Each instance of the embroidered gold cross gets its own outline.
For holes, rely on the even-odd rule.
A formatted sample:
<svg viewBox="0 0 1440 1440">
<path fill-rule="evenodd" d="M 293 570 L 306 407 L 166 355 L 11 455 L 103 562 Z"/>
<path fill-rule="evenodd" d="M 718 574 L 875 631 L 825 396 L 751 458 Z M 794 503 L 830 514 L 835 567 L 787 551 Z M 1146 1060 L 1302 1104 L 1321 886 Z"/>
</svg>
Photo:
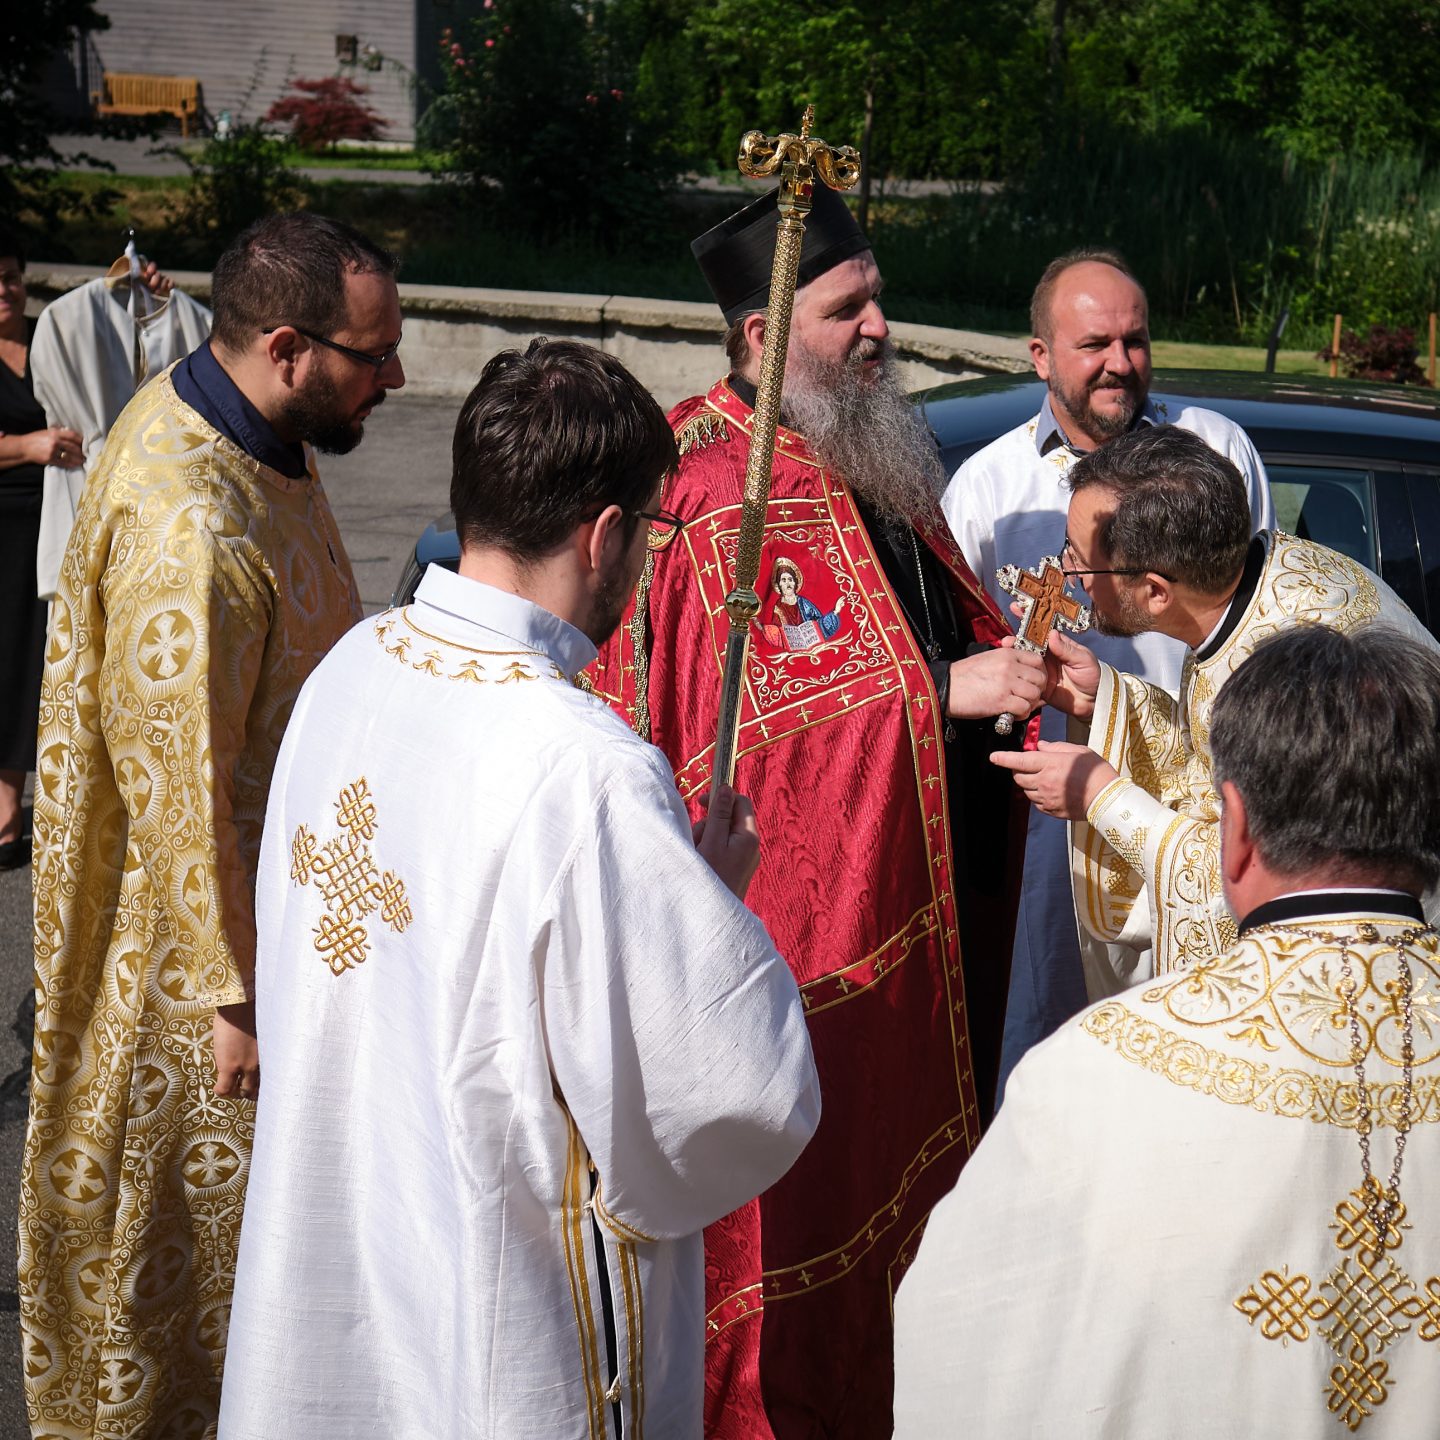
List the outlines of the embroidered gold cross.
<svg viewBox="0 0 1440 1440">
<path fill-rule="evenodd" d="M 1418 1286 L 1391 1258 L 1403 1240 L 1405 1206 L 1398 1204 L 1381 1248 L 1372 1216 L 1374 1192 L 1362 1187 L 1336 1207 L 1335 1242 L 1343 1257 L 1313 1291 L 1310 1276 L 1269 1269 L 1233 1303 L 1266 1340 L 1306 1342 L 1313 1326 L 1342 1362 L 1331 1370 L 1326 1397 L 1329 1410 L 1353 1432 L 1389 1397 L 1389 1362 L 1381 1356 L 1390 1344 L 1409 1332 L 1418 1319 L 1418 1338 L 1429 1343 L 1440 1338 L 1440 1276 L 1433 1276 Z"/>
<path fill-rule="evenodd" d="M 302 887 L 314 881 L 327 907 L 314 932 L 316 949 L 336 977 L 366 961 L 369 953 L 370 937 L 363 921 L 378 908 L 381 920 L 395 933 L 403 933 L 414 917 L 404 882 L 390 870 L 381 871 L 370 844 L 379 828 L 378 813 L 366 779 L 362 777 L 342 788 L 334 809 L 341 834 L 322 845 L 304 823 L 297 827 L 291 842 L 291 881 Z"/>
</svg>

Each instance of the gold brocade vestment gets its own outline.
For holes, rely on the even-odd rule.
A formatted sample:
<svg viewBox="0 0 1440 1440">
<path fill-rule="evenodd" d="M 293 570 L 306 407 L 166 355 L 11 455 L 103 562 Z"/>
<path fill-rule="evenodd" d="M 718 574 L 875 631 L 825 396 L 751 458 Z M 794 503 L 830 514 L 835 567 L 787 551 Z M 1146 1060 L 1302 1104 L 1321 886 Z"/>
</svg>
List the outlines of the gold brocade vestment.
<svg viewBox="0 0 1440 1440">
<path fill-rule="evenodd" d="M 1087 981 L 1092 1002 L 1125 987 L 1218 957 L 1236 942 L 1235 922 L 1225 905 L 1220 868 L 1219 804 L 1209 749 L 1210 713 L 1222 685 L 1263 641 L 1294 624 L 1323 624 L 1346 633 L 1373 622 L 1388 625 L 1433 650 L 1437 644 L 1388 585 L 1349 557 L 1276 531 L 1262 533 L 1265 555 L 1254 589 L 1232 602 L 1241 612 L 1227 635 L 1186 656 L 1178 701 L 1158 687 L 1104 665 L 1088 742 L 1120 775 L 1092 802 L 1086 822 L 1072 826 L 1072 872 Z"/>
<path fill-rule="evenodd" d="M 353 577 L 318 478 L 288 479 L 244 453 L 177 398 L 167 375 L 140 392 L 118 420 L 80 504 L 52 614 L 40 723 L 35 828 L 36 1037 L 21 1197 L 19 1279 L 29 1415 L 39 1437 L 198 1437 L 213 1434 L 252 1132 L 251 1102 L 215 1099 L 211 1037 L 214 1009 L 253 993 L 254 876 L 273 762 L 302 681 L 361 612 Z"/>
</svg>

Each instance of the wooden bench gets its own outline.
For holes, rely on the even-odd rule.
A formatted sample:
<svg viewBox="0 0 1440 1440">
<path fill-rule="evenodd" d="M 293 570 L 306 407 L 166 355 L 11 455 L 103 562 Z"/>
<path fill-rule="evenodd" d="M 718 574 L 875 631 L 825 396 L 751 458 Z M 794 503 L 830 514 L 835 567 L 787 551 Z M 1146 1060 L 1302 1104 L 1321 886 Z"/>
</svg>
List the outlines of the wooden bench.
<svg viewBox="0 0 1440 1440">
<path fill-rule="evenodd" d="M 183 137 L 188 138 L 189 124 L 200 115 L 200 83 L 197 77 L 169 76 L 107 72 L 103 76 L 103 89 L 98 98 L 97 114 L 144 115 L 162 113 L 174 115 L 180 121 Z"/>
</svg>

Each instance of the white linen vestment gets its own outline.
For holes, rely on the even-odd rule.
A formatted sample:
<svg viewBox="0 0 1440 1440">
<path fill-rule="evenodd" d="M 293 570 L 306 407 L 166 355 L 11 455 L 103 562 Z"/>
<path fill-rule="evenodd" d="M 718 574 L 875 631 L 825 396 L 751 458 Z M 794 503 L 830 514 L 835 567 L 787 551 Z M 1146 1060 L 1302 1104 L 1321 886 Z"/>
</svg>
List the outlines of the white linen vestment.
<svg viewBox="0 0 1440 1440">
<path fill-rule="evenodd" d="M 797 1157 L 819 1121 L 819 1091 L 797 986 L 762 926 L 700 860 L 668 764 L 605 705 L 570 682 L 596 652 L 579 631 L 523 600 L 431 566 L 412 605 L 363 621 L 327 657 L 301 695 L 277 765 L 258 879 L 257 1019 L 263 1076 L 219 1428 L 226 1440 L 470 1437 L 700 1437 L 703 1388 L 703 1227 L 771 1185 Z"/>
<path fill-rule="evenodd" d="M 896 1304 L 896 1440 L 1092 1440 L 1335 1440 L 1354 1431 L 1364 1440 L 1415 1440 L 1436 1435 L 1440 1406 L 1440 955 L 1433 931 L 1412 943 L 1415 1114 L 1399 1185 L 1403 1214 L 1381 1261 L 1362 1204 L 1358 1116 L 1371 1118 L 1372 1169 L 1384 1183 L 1391 1173 L 1403 1075 L 1394 942 L 1420 915 L 1409 896 L 1317 893 L 1269 902 L 1285 919 L 1251 931 L 1213 966 L 1099 1003 L 1031 1052 L 1016 1069 L 1005 1105 L 953 1190 L 935 1209 Z M 1338 997 L 1338 949 L 1298 935 L 1297 926 L 1350 938 L 1366 1047 L 1364 1105 L 1358 1105 L 1350 1028 Z"/>
<path fill-rule="evenodd" d="M 1070 494 L 1063 481 L 1080 454 L 1070 448 L 1056 426 L 1047 400 L 1040 414 L 991 443 L 961 464 L 944 495 L 943 510 L 966 560 L 1006 614 L 1012 599 L 997 586 L 996 569 L 1011 564 L 1031 568 L 1044 556 L 1057 554 L 1064 538 Z M 1012 968 L 1011 1003 L 1002 1068 L 1008 1070 L 1023 1051 L 1084 1003 L 1074 903 L 1070 887 L 1066 823 L 1031 808 Z M 1275 516 L 1264 466 L 1245 432 L 1224 416 L 1196 406 L 1171 407 L 1152 400 L 1142 413 L 1141 424 L 1174 424 L 1197 435 L 1236 465 L 1247 485 L 1254 532 L 1274 527 Z M 1181 642 L 1153 633 L 1132 638 L 1104 637 L 1091 630 L 1081 640 L 1103 660 L 1175 694 L 1186 647 Z M 1041 739 L 1066 740 L 1065 717 L 1049 709 L 1042 712 Z"/>
<path fill-rule="evenodd" d="M 1178 701 L 1166 691 L 1103 665 L 1088 741 L 1120 774 L 1091 802 L 1086 821 L 1074 825 L 1072 862 L 1078 915 L 1089 938 L 1082 945 L 1089 988 L 1096 997 L 1211 959 L 1234 943 L 1234 922 L 1225 903 L 1220 869 L 1219 800 L 1212 773 L 1209 738 L 1211 708 L 1224 683 L 1263 640 L 1294 624 L 1320 623 L 1345 632 L 1381 622 L 1434 651 L 1440 647 L 1388 585 L 1352 559 L 1317 544 L 1273 531 L 1255 540 L 1229 614 L 1200 652 L 1188 652 Z"/>
<path fill-rule="evenodd" d="M 83 468 L 46 467 L 42 496 L 41 526 L 36 559 L 37 593 L 43 599 L 55 597 L 60 568 L 84 484 L 94 469 L 110 429 L 139 388 L 204 342 L 210 334 L 211 311 L 177 288 L 164 300 L 156 300 L 138 283 L 116 286 L 102 277 L 51 301 L 37 321 L 31 354 L 36 398 L 45 410 L 50 425 L 72 428 L 83 437 L 85 462 Z"/>
</svg>

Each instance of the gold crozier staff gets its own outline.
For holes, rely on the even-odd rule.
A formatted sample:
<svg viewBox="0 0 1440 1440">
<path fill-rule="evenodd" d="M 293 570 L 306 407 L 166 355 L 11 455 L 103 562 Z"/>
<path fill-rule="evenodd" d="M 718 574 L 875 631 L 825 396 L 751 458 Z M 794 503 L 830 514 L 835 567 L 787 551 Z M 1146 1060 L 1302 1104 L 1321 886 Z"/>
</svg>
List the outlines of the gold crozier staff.
<svg viewBox="0 0 1440 1440">
<path fill-rule="evenodd" d="M 809 135 L 814 108 L 806 106 L 799 135 L 786 132 L 773 140 L 754 130 L 742 136 L 738 162 L 741 173 L 756 179 L 780 173 L 779 214 L 759 383 L 750 440 L 733 583 L 725 602 L 729 623 L 712 783 L 732 783 L 735 767 L 740 714 L 751 626 L 759 614 L 760 602 L 756 586 L 771 481 L 774 447 L 805 220 L 811 209 L 815 178 L 835 190 L 852 188 L 860 177 L 860 156 L 852 147 L 832 147 Z"/>
</svg>

